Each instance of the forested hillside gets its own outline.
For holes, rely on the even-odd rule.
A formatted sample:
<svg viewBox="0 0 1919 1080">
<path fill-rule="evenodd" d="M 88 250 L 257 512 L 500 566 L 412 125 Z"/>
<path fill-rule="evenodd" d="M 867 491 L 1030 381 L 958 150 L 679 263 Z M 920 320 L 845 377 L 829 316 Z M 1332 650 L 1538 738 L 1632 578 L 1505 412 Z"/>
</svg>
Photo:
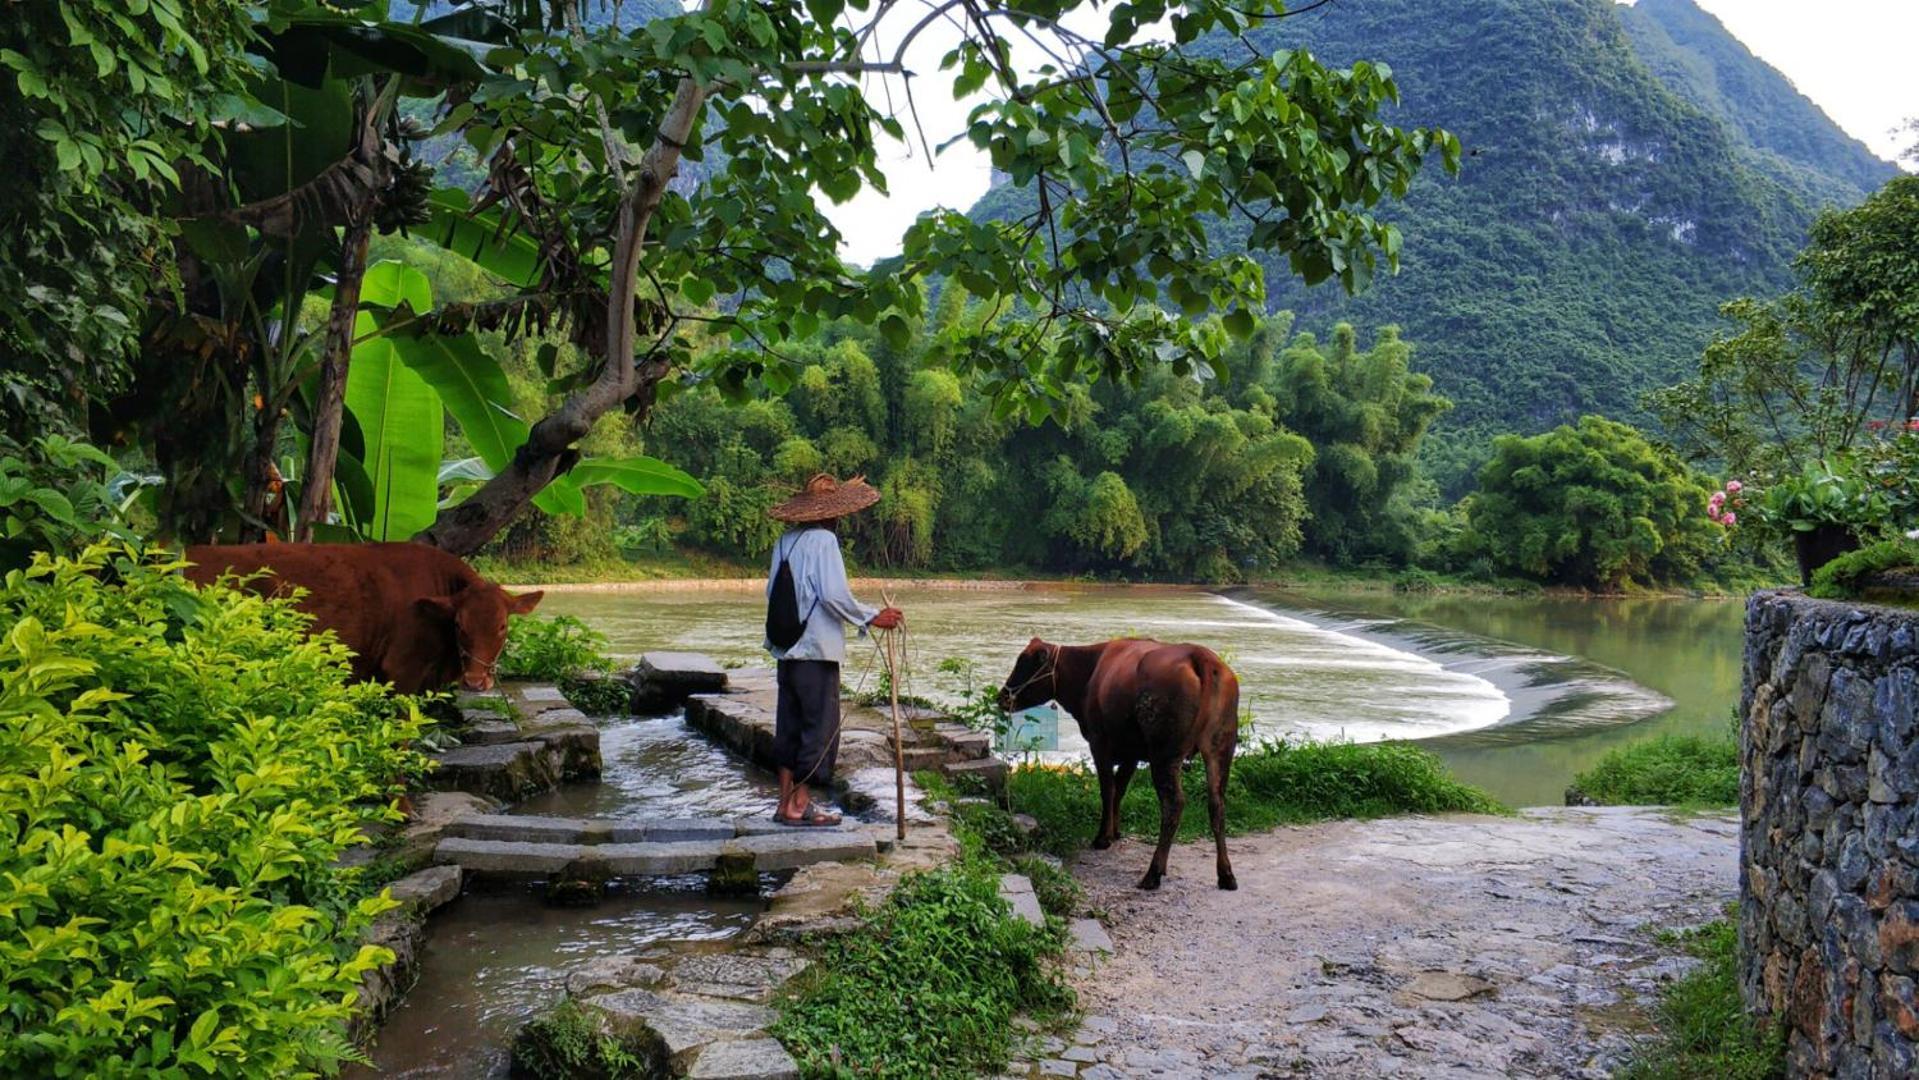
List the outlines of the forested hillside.
<svg viewBox="0 0 1919 1080">
<path fill-rule="evenodd" d="M 1661 0 L 1631 20 L 1643 30 L 1629 37 L 1623 8 L 1609 0 L 1370 0 L 1335 3 L 1251 34 L 1261 50 L 1304 45 L 1328 63 L 1371 59 L 1389 63 L 1403 91 L 1398 122 L 1445 125 L 1459 135 L 1470 156 L 1459 178 L 1423 175 L 1405 201 L 1384 210 L 1406 233 L 1402 272 L 1354 299 L 1330 285 L 1306 289 L 1280 266 L 1268 266 L 1272 308 L 1298 311 L 1302 327 L 1398 324 L 1419 347 L 1417 364 L 1457 406 L 1428 439 L 1427 462 L 1448 492 L 1461 493 L 1495 432 L 1542 430 L 1589 412 L 1636 418 L 1640 392 L 1681 378 L 1717 325 L 1717 306 L 1734 295 L 1777 292 L 1820 200 L 1862 198 L 1874 168 L 1871 158 L 1786 83 L 1686 0 Z M 976 215 L 1019 215 L 1021 194 L 996 188 L 973 210 Z M 1235 221 L 1213 231 L 1222 246 L 1242 243 L 1246 223 Z M 1741 126 L 1726 120 L 1755 110 L 1770 113 Z"/>
</svg>

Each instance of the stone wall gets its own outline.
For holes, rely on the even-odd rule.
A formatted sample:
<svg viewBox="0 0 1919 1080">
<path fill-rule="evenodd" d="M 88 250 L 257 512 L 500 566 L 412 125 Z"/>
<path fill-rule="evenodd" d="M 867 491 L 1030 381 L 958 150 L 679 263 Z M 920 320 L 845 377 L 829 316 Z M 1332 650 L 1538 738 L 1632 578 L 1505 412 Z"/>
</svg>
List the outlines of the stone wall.
<svg viewBox="0 0 1919 1080">
<path fill-rule="evenodd" d="M 1919 719 L 1919 611 L 1811 600 L 1792 592 L 1761 592 L 1748 602 L 1742 708 L 1740 980 L 1747 1003 L 1762 1019 L 1785 1024 L 1790 1067 L 1796 1076 L 1887 1077 L 1919 1076 Z"/>
</svg>

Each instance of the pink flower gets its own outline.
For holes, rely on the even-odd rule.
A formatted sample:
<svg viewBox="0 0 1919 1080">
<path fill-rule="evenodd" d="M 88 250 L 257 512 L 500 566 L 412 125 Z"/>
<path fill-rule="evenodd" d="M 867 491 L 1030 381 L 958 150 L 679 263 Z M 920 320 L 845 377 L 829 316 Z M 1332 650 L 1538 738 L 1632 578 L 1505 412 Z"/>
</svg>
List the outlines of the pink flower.
<svg viewBox="0 0 1919 1080">
<path fill-rule="evenodd" d="M 1737 494 L 1743 490 L 1743 485 L 1740 480 L 1734 479 L 1727 482 L 1725 486 L 1725 492 L 1732 494 Z"/>
<path fill-rule="evenodd" d="M 1722 492 L 1714 492 L 1709 499 L 1709 508 L 1711 512 L 1716 513 L 1724 504 L 1726 495 Z"/>
<path fill-rule="evenodd" d="M 1735 513 L 1729 512 L 1724 514 L 1721 520 L 1722 524 L 1729 527 L 1736 524 L 1737 518 Z"/>
</svg>

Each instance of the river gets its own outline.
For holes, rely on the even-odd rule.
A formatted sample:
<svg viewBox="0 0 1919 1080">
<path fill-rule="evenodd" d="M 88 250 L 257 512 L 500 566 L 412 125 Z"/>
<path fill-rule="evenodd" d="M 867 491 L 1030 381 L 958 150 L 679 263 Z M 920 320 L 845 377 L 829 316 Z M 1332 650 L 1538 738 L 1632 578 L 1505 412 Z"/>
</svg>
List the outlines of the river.
<svg viewBox="0 0 1919 1080">
<path fill-rule="evenodd" d="M 1737 697 L 1742 606 L 1728 601 L 1228 590 L 1146 586 L 955 587 L 906 584 L 893 597 L 909 614 L 911 692 L 951 701 L 975 685 L 998 685 L 1029 636 L 1074 644 L 1130 634 L 1199 642 L 1217 650 L 1241 676 L 1243 708 L 1252 714 L 1251 738 L 1415 739 L 1437 752 L 1463 777 L 1513 805 L 1558 803 L 1572 777 L 1614 746 L 1656 733 L 1722 731 Z M 763 603 L 756 586 L 694 589 L 550 592 L 541 613 L 576 615 L 607 635 L 613 652 L 624 660 L 650 649 L 692 649 L 733 665 L 764 663 L 759 631 Z M 854 641 L 844 675 L 849 686 L 871 685 L 880 666 L 873 645 Z"/>
</svg>

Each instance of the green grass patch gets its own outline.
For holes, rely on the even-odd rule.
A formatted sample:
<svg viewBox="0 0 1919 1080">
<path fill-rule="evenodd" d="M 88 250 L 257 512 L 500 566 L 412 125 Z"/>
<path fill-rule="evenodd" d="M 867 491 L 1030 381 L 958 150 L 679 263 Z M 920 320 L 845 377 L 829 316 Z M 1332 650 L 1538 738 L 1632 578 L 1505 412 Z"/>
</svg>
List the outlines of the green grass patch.
<svg viewBox="0 0 1919 1080">
<path fill-rule="evenodd" d="M 1687 807 L 1715 807 L 1737 805 L 1739 798 L 1739 763 L 1737 743 L 1729 736 L 1667 735 L 1639 742 L 1610 751 L 1591 768 L 1575 777 L 1574 786 L 1598 803 L 1609 805 L 1665 805 Z"/>
<path fill-rule="evenodd" d="M 794 996 L 783 1003 L 774 1031 L 808 1077 L 896 1076 L 933 1078 L 986 1076 L 1001 1071 L 1010 1059 L 1017 1014 L 1045 1023 L 1066 1017 L 1075 999 L 1049 963 L 1065 946 L 1064 924 L 1054 917 L 1041 929 L 1013 917 L 998 893 L 999 875 L 1016 866 L 1002 854 L 1019 848 L 1018 833 L 1004 810 L 986 804 L 958 804 L 951 826 L 961 848 L 957 861 L 937 870 L 908 875 L 859 931 L 829 940 Z M 1066 873 L 1034 859 L 1022 859 L 1041 868 L 1024 867 L 1049 913 L 1076 904 L 1079 886 Z M 958 792 L 938 774 L 921 773 L 916 778 L 934 800 L 955 801 Z"/>
<path fill-rule="evenodd" d="M 1738 986 L 1735 925 L 1724 918 L 1679 938 L 1687 952 L 1704 960 L 1704 967 L 1667 987 L 1661 994 L 1654 1012 L 1660 1035 L 1645 1044 L 1619 1075 L 1620 1080 L 1693 1080 L 1707 1076 L 1720 1080 L 1768 1080 L 1784 1076 L 1783 1026 L 1777 1025 L 1766 1035 L 1745 1011 Z"/>
<path fill-rule="evenodd" d="M 1236 757 L 1229 777 L 1226 805 L 1228 831 L 1235 834 L 1260 831 L 1280 825 L 1344 818 L 1370 818 L 1407 813 L 1471 812 L 1503 813 L 1506 809 L 1484 791 L 1455 779 L 1435 755 L 1406 743 L 1272 742 L 1245 750 Z M 1099 807 L 1098 783 L 1089 767 L 1016 767 L 1007 784 L 1012 809 L 1033 815 L 1039 822 L 1038 845 L 1053 854 L 1066 855 L 1088 844 L 1098 824 Z M 1143 766 L 1121 804 L 1122 829 L 1133 836 L 1157 837 L 1159 825 L 1158 797 Z M 1203 764 L 1194 761 L 1181 775 L 1188 802 L 1178 835 L 1189 840 L 1210 833 Z"/>
</svg>

